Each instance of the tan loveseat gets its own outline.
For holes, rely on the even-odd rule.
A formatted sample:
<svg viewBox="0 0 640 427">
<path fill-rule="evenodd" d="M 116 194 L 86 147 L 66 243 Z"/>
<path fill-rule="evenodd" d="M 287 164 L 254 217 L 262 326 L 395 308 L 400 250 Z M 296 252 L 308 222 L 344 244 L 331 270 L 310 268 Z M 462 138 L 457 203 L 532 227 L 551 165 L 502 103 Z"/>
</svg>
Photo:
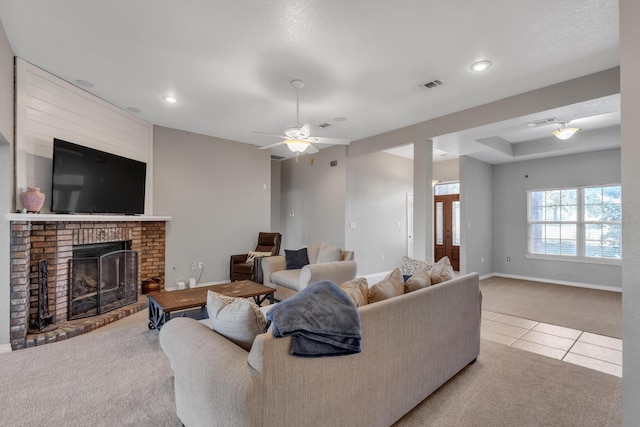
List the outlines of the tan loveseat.
<svg viewBox="0 0 640 427">
<path fill-rule="evenodd" d="M 476 358 L 479 354 L 481 303 L 478 274 L 472 273 L 452 280 L 358 308 L 362 327 L 362 353 L 347 356 L 316 358 L 301 358 L 289 355 L 291 338 L 275 338 L 269 332 L 256 336 L 251 350 L 247 351 L 218 334 L 202 323 L 189 318 L 176 318 L 169 321 L 160 331 L 160 343 L 173 368 L 177 414 L 186 427 L 221 426 L 390 426 Z"/>
<path fill-rule="evenodd" d="M 355 278 L 357 269 L 353 251 L 347 251 L 321 244 L 307 246 L 309 264 L 299 269 L 287 269 L 286 256 L 277 256 L 267 257 L 262 260 L 263 284 L 276 289 L 275 298 L 280 301 L 287 299 L 308 286 L 321 280 L 329 280 L 335 283 L 340 284 Z M 340 261 L 323 262 L 320 253 L 324 248 L 340 250 L 337 256 Z"/>
</svg>

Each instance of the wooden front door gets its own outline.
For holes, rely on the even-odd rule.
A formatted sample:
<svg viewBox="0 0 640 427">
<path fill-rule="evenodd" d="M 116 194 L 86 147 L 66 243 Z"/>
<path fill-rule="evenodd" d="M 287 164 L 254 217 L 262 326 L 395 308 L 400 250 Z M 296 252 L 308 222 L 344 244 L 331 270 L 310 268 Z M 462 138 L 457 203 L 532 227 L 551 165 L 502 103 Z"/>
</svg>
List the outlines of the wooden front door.
<svg viewBox="0 0 640 427">
<path fill-rule="evenodd" d="M 459 271 L 460 233 L 460 209 L 459 194 L 451 194 L 449 195 L 438 195 L 434 197 L 434 234 L 435 238 L 434 251 L 434 256 L 436 262 L 446 255 L 450 260 L 454 270 Z"/>
</svg>

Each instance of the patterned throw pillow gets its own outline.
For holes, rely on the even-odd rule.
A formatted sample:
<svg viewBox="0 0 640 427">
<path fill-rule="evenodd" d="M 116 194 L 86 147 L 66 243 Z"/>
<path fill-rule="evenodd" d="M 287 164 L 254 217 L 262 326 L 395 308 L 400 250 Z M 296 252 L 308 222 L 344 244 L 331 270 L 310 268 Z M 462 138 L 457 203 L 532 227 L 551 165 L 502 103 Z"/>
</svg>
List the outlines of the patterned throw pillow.
<svg viewBox="0 0 640 427">
<path fill-rule="evenodd" d="M 372 303 L 404 294 L 404 283 L 400 269 L 396 268 L 381 281 L 370 287 L 368 293 L 368 304 Z"/>
<path fill-rule="evenodd" d="M 250 263 L 252 264 L 255 258 L 263 257 L 267 256 L 271 256 L 271 252 L 266 252 L 250 251 L 247 256 L 246 263 Z"/>
<path fill-rule="evenodd" d="M 368 283 L 366 278 L 362 277 L 342 283 L 340 287 L 351 299 L 357 307 L 363 306 L 368 303 Z"/>
<path fill-rule="evenodd" d="M 411 258 L 407 256 L 403 256 L 402 269 L 402 275 L 413 275 L 416 271 L 421 270 L 428 271 L 433 267 L 433 263 Z"/>
<path fill-rule="evenodd" d="M 208 290 L 207 299 L 207 311 L 213 330 L 248 351 L 250 350 L 256 336 L 267 331 L 267 321 L 265 315 L 254 302 L 249 299 L 229 297 Z"/>
</svg>

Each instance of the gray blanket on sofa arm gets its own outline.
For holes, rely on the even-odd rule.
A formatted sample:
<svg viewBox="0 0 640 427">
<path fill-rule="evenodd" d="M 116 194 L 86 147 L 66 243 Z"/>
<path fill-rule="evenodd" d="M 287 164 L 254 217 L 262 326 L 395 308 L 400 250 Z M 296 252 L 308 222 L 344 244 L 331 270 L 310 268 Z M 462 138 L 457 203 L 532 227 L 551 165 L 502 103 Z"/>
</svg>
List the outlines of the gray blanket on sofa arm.
<svg viewBox="0 0 640 427">
<path fill-rule="evenodd" d="M 315 357 L 347 355 L 361 352 L 361 326 L 359 313 L 352 301 L 337 285 L 328 280 L 323 280 L 306 288 L 290 298 L 279 303 L 267 313 L 267 320 L 273 323 L 273 337 L 279 337 L 292 336 L 290 354 L 302 357 Z"/>
</svg>

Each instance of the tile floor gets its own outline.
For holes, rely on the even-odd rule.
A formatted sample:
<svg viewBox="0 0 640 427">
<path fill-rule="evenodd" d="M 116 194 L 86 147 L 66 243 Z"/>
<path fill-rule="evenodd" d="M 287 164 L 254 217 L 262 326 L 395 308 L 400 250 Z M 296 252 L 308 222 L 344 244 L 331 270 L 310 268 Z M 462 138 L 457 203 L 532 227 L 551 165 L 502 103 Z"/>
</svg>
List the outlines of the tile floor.
<svg viewBox="0 0 640 427">
<path fill-rule="evenodd" d="M 483 310 L 482 315 L 481 337 L 488 340 L 596 370 L 622 378 L 622 340 L 572 329 Z"/>
</svg>

